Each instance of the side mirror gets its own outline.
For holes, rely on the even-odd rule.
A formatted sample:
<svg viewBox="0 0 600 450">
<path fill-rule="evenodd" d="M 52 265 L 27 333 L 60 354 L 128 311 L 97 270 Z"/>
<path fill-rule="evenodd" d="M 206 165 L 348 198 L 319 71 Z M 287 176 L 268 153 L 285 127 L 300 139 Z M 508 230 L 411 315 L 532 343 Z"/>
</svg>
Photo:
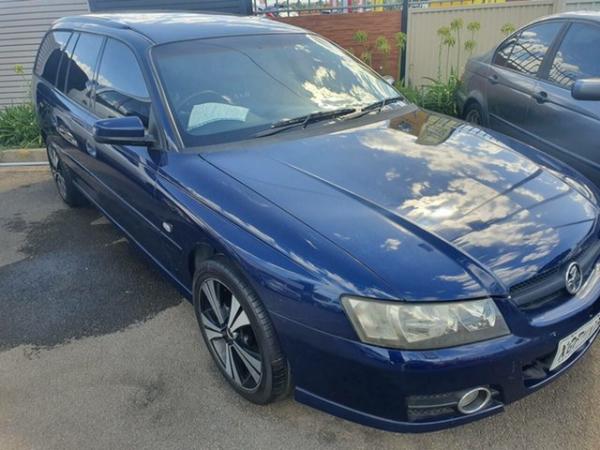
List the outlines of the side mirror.
<svg viewBox="0 0 600 450">
<path fill-rule="evenodd" d="M 395 81 L 394 77 L 390 75 L 385 75 L 384 77 L 383 75 L 383 80 L 387 82 L 389 84 L 393 86 L 393 85 Z"/>
<path fill-rule="evenodd" d="M 140 118 L 136 116 L 127 116 L 129 117 L 112 118 L 96 121 L 93 127 L 93 137 L 97 143 L 120 145 L 147 146 L 153 143 L 154 139 L 150 136 L 146 134 L 145 128 Z"/>
<path fill-rule="evenodd" d="M 589 100 L 594 101 L 600 100 L 600 78 L 591 78 L 589 79 L 582 79 L 578 80 L 572 85 L 571 94 L 574 99 L 581 100 Z"/>
</svg>

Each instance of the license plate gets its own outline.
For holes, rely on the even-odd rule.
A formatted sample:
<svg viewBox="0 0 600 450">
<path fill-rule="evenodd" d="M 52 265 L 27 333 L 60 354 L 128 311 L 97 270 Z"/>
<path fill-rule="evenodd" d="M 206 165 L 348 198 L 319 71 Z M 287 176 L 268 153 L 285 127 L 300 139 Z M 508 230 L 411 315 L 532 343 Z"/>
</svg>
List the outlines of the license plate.
<svg viewBox="0 0 600 450">
<path fill-rule="evenodd" d="M 557 352 L 550 368 L 550 372 L 555 369 L 570 358 L 574 354 L 584 346 L 596 333 L 600 328 L 600 314 L 584 325 L 576 331 L 563 339 L 559 343 Z"/>
</svg>

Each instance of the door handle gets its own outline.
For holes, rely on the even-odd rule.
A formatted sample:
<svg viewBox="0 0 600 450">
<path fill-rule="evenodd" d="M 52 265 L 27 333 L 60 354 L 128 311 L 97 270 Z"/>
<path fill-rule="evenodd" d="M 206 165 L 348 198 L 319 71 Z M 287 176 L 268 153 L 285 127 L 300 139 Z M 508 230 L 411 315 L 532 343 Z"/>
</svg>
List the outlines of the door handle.
<svg viewBox="0 0 600 450">
<path fill-rule="evenodd" d="M 491 84 L 496 84 L 498 83 L 499 79 L 497 74 L 493 74 L 488 77 L 488 79 Z"/>
<path fill-rule="evenodd" d="M 85 145 L 86 151 L 89 155 L 95 158 L 97 154 L 97 150 L 95 146 L 92 142 L 88 140 Z"/>
<path fill-rule="evenodd" d="M 74 146 L 77 146 L 77 141 L 72 133 L 61 123 L 59 123 L 56 128 L 58 134 L 70 144 Z"/>
<path fill-rule="evenodd" d="M 548 94 L 544 91 L 538 91 L 540 92 L 533 93 L 532 96 L 539 104 L 540 102 L 540 104 L 545 102 L 548 101 Z"/>
</svg>

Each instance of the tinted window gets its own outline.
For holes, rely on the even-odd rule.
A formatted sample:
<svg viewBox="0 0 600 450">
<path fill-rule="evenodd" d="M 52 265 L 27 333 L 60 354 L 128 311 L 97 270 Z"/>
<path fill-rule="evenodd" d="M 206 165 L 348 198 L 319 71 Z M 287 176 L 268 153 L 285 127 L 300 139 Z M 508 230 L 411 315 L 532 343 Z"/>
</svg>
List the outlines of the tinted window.
<svg viewBox="0 0 600 450">
<path fill-rule="evenodd" d="M 593 78 L 600 77 L 600 28 L 589 24 L 584 24 L 576 23 L 572 25 L 561 44 L 553 62 L 549 75 L 549 79 L 554 82 L 569 88 L 577 79 L 584 78 Z"/>
<path fill-rule="evenodd" d="M 544 57 L 563 24 L 560 22 L 549 22 L 529 27 L 521 32 L 509 53 L 507 47 L 505 54 L 499 55 L 500 52 L 496 54 L 496 58 L 503 62 L 500 65 L 528 75 L 536 75 L 542 63 Z"/>
<path fill-rule="evenodd" d="M 400 95 L 397 91 L 368 68 L 328 41 L 313 35 L 291 34 L 269 35 L 221 38 L 201 41 L 180 42 L 156 47 L 153 52 L 168 99 L 182 136 L 187 146 L 213 144 L 249 138 L 258 131 L 270 128 L 271 124 L 287 118 L 296 118 L 310 113 L 345 108 L 359 108 L 381 100 Z"/>
<path fill-rule="evenodd" d="M 497 50 L 496 54 L 495 54 L 493 63 L 500 66 L 506 66 L 514 47 L 515 43 L 518 39 L 515 37 L 511 37 L 500 46 Z"/>
<path fill-rule="evenodd" d="M 60 62 L 56 84 L 56 86 L 59 90 L 64 91 L 66 79 L 67 71 L 70 65 L 70 61 L 73 53 L 73 50 L 80 34 L 76 32 L 72 34 L 72 35 L 64 51 L 64 54 Z"/>
<path fill-rule="evenodd" d="M 123 116 L 139 116 L 147 127 L 150 108 L 149 96 L 143 76 L 134 54 L 125 44 L 109 38 L 106 45 L 99 68 L 96 91 L 95 106 L 96 113 L 103 118 Z"/>
<path fill-rule="evenodd" d="M 40 48 L 35 67 L 35 73 L 51 83 L 54 84 L 55 82 L 60 62 L 67 42 L 71 33 L 66 31 L 57 31 L 55 32 L 50 32 L 46 37 Z"/>
<path fill-rule="evenodd" d="M 67 80 L 66 94 L 75 101 L 87 107 L 90 105 L 90 98 L 92 90 L 92 82 L 98 56 L 103 40 L 100 36 L 82 33 L 78 40 L 70 63 Z"/>
</svg>

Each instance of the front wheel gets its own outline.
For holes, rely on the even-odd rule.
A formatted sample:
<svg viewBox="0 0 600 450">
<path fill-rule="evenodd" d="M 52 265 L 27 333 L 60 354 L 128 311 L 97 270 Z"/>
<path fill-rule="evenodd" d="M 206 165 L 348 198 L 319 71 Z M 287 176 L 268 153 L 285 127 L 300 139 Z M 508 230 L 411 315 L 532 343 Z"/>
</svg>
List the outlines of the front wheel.
<svg viewBox="0 0 600 450">
<path fill-rule="evenodd" d="M 478 102 L 473 101 L 469 103 L 465 109 L 464 116 L 465 121 L 475 125 L 482 126 L 487 126 L 484 115 L 483 110 L 481 106 Z"/>
<path fill-rule="evenodd" d="M 250 401 L 259 404 L 269 403 L 287 394 L 290 383 L 290 376 L 287 362 L 282 353 L 269 317 L 262 303 L 250 287 L 230 264 L 222 260 L 210 260 L 199 264 L 194 279 L 194 308 L 203 338 L 211 355 L 224 377 L 237 392 Z"/>
</svg>

